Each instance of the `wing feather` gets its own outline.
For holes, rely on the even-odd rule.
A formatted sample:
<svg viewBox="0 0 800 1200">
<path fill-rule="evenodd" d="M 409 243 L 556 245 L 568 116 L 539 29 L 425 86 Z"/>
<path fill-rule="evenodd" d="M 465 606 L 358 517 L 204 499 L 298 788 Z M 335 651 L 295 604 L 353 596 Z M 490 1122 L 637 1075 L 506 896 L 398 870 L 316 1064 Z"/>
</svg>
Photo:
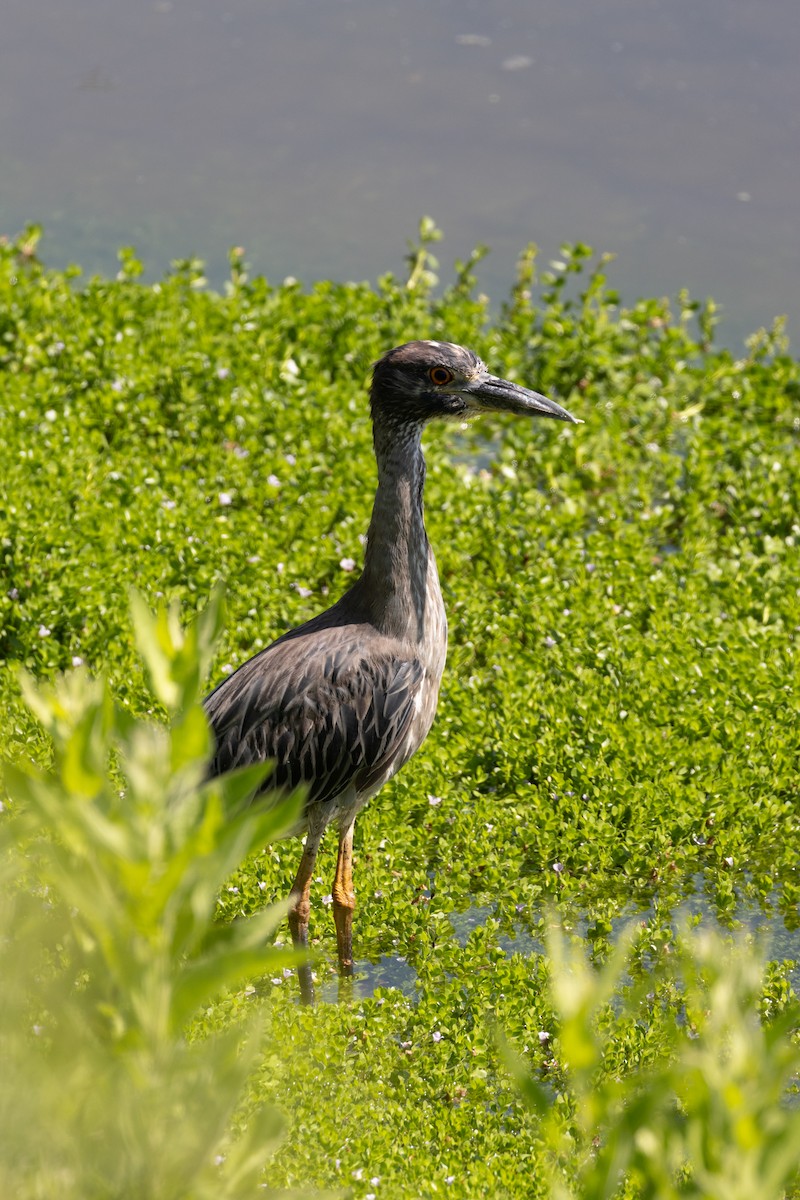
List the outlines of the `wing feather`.
<svg viewBox="0 0 800 1200">
<path fill-rule="evenodd" d="M 425 683 L 424 665 L 415 657 L 401 657 L 392 646 L 367 657 L 362 653 L 363 643 L 339 626 L 309 638 L 297 637 L 281 640 L 248 662 L 206 698 L 205 707 L 217 744 L 209 772 L 214 776 L 255 761 L 274 760 L 275 766 L 261 789 L 290 789 L 302 783 L 308 788 L 308 805 L 328 803 L 352 786 L 358 795 L 376 786 L 383 776 L 403 764 L 417 746 L 409 737 Z M 428 730 L 420 729 L 419 742 Z"/>
</svg>

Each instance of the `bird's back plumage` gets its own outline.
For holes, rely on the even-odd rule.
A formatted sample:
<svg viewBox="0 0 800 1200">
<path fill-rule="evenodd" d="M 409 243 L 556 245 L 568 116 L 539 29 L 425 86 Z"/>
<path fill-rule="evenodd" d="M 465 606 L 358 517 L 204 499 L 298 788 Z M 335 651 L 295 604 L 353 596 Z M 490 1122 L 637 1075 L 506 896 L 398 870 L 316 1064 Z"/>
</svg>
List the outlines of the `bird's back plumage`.
<svg viewBox="0 0 800 1200">
<path fill-rule="evenodd" d="M 329 820 L 335 815 L 336 800 L 344 794 L 366 799 L 405 763 L 427 734 L 435 709 L 438 678 L 432 695 L 425 699 L 432 682 L 420 657 L 399 646 L 391 637 L 366 637 L 364 625 L 346 624 L 320 629 L 311 622 L 269 646 L 221 684 L 206 700 L 206 710 L 217 745 L 210 772 L 215 775 L 251 763 L 270 760 L 275 764 L 261 788 L 287 790 L 303 785 L 307 791 L 306 807 L 318 805 L 330 806 Z"/>
</svg>

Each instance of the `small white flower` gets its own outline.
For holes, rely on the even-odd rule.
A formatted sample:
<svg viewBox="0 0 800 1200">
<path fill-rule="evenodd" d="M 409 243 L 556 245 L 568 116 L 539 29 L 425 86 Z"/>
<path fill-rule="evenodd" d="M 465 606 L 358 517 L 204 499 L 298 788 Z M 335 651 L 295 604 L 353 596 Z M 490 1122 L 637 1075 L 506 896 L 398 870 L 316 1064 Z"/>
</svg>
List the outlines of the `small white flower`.
<svg viewBox="0 0 800 1200">
<path fill-rule="evenodd" d="M 339 564 L 341 569 L 347 572 L 351 572 L 356 568 L 356 563 L 354 559 L 349 557 L 344 557 Z"/>
<path fill-rule="evenodd" d="M 229 886 L 227 889 L 229 893 L 236 894 L 240 893 L 238 887 L 234 886 Z"/>
<path fill-rule="evenodd" d="M 51 630 L 43 624 L 40 624 L 38 631 L 38 635 L 42 638 L 45 638 L 51 635 Z"/>
<path fill-rule="evenodd" d="M 428 795 L 428 801 L 430 806 L 434 807 L 440 805 L 442 802 L 442 798 L 438 796 Z"/>
<path fill-rule="evenodd" d="M 227 492 L 221 492 L 218 496 L 218 501 L 221 506 L 230 506 L 233 501 L 232 495 Z"/>
<path fill-rule="evenodd" d="M 442 1039 L 443 1036 L 441 1032 L 437 1030 L 432 1033 L 432 1039 L 435 1043 L 439 1043 Z"/>
<path fill-rule="evenodd" d="M 170 499 L 166 499 L 162 501 L 162 507 L 168 510 L 175 509 L 176 505 L 176 501 Z"/>
<path fill-rule="evenodd" d="M 258 882 L 258 886 L 261 891 L 267 890 L 266 889 L 267 885 L 265 881 L 262 880 Z"/>
<path fill-rule="evenodd" d="M 312 595 L 312 589 L 305 587 L 301 585 L 296 585 L 296 589 L 300 597 L 305 599 Z"/>
<path fill-rule="evenodd" d="M 552 869 L 558 874 L 562 873 L 564 869 L 563 864 L 557 861 L 552 864 Z"/>
<path fill-rule="evenodd" d="M 267 478 L 267 482 L 271 487 L 278 488 L 281 486 L 281 482 L 279 478 L 274 474 L 270 474 Z"/>
<path fill-rule="evenodd" d="M 216 375 L 218 379 L 223 380 L 227 378 L 230 374 L 230 369 L 226 367 L 221 367 L 216 370 Z"/>
<path fill-rule="evenodd" d="M 44 415 L 46 420 L 51 423 L 56 421 L 58 416 L 57 412 L 53 409 L 48 409 Z"/>
<path fill-rule="evenodd" d="M 551 648 L 557 645 L 556 639 L 549 635 L 544 638 L 544 644 L 547 648 Z"/>
<path fill-rule="evenodd" d="M 322 903 L 327 906 L 332 905 L 333 901 L 332 894 L 327 894 L 322 897 Z"/>
<path fill-rule="evenodd" d="M 544 1045 L 549 1041 L 551 1036 L 549 1032 L 545 1031 L 538 1031 L 538 1039 L 540 1043 Z"/>
<path fill-rule="evenodd" d="M 84 661 L 82 657 L 78 655 L 73 655 L 71 661 L 73 667 L 76 668 L 84 665 Z"/>
</svg>

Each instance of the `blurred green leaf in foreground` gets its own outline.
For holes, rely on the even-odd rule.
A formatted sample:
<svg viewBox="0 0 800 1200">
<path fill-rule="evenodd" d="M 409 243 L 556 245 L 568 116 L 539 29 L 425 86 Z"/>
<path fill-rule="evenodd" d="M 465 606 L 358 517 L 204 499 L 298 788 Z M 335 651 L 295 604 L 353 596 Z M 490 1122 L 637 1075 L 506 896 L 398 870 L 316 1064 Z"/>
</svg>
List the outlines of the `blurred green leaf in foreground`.
<svg viewBox="0 0 800 1200">
<path fill-rule="evenodd" d="M 114 701 L 106 683 L 79 670 L 44 688 L 23 676 L 25 698 L 53 740 L 53 768 L 5 766 L 5 783 L 12 805 L 2 824 L 0 1056 L 4 1075 L 0 1101 L 0 1196 L 33 1197 L 239 1198 L 254 1192 L 266 1159 L 280 1141 L 283 1120 L 275 1108 L 242 1099 L 262 1043 L 254 987 L 230 995 L 232 1019 L 221 1034 L 203 1029 L 203 1014 L 220 993 L 294 962 L 294 952 L 266 944 L 282 906 L 227 925 L 214 921 L 219 889 L 247 856 L 286 831 L 298 814 L 295 798 L 270 806 L 246 806 L 263 768 L 205 780 L 209 734 L 198 696 L 221 624 L 221 598 L 215 593 L 207 609 L 184 631 L 175 608 L 161 610 L 154 618 L 138 596 L 132 602 L 136 638 L 156 699 L 168 714 L 167 724 L 135 719 Z"/>
<path fill-rule="evenodd" d="M 790 1100 L 800 1073 L 800 1046 L 796 1043 L 800 1009 L 793 994 L 785 995 L 776 1013 L 763 1000 L 767 983 L 763 958 L 742 938 L 733 941 L 710 931 L 682 933 L 670 964 L 639 973 L 631 949 L 632 927 L 599 973 L 588 964 L 582 947 L 570 946 L 562 934 L 549 937 L 550 991 L 558 1033 L 550 1046 L 562 1072 L 554 1087 L 540 1082 L 507 1044 L 502 1052 L 529 1106 L 539 1114 L 549 1157 L 550 1196 L 555 1200 L 607 1200 L 621 1196 L 650 1200 L 782 1200 L 800 1168 L 800 1109 Z M 658 1049 L 641 1055 L 639 1069 L 610 1070 L 619 1042 L 635 1035 L 643 1047 L 659 1012 L 672 1012 L 671 1030 Z"/>
</svg>

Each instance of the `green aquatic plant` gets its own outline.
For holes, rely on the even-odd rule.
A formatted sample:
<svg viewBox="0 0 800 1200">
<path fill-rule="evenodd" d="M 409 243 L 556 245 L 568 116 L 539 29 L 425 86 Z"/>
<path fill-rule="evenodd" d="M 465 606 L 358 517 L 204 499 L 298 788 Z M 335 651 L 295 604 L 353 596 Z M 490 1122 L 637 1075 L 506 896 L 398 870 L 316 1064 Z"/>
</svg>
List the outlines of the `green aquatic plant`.
<svg viewBox="0 0 800 1200">
<path fill-rule="evenodd" d="M 239 993 L 225 1031 L 203 1036 L 203 1014 L 229 990 L 289 967 L 295 954 L 269 944 L 283 906 L 267 908 L 245 921 L 216 923 L 217 895 L 234 869 L 258 847 L 278 836 L 296 816 L 297 802 L 241 809 L 259 774 L 252 770 L 205 782 L 209 737 L 198 691 L 220 628 L 221 598 L 217 595 L 185 632 L 174 606 L 152 617 L 139 597 L 133 599 L 136 639 L 167 723 L 134 717 L 115 703 L 107 683 L 79 669 L 44 687 L 22 680 L 28 703 L 53 741 L 52 767 L 8 764 L 4 773 L 13 811 L 3 817 L 2 966 L 3 1151 L 0 1155 L 0 1191 L 7 1196 L 144 1197 L 240 1197 L 253 1193 L 267 1157 L 279 1144 L 285 1123 L 274 1106 L 250 1102 L 245 1109 L 246 1085 L 263 1050 L 258 1006 Z"/>
</svg>

